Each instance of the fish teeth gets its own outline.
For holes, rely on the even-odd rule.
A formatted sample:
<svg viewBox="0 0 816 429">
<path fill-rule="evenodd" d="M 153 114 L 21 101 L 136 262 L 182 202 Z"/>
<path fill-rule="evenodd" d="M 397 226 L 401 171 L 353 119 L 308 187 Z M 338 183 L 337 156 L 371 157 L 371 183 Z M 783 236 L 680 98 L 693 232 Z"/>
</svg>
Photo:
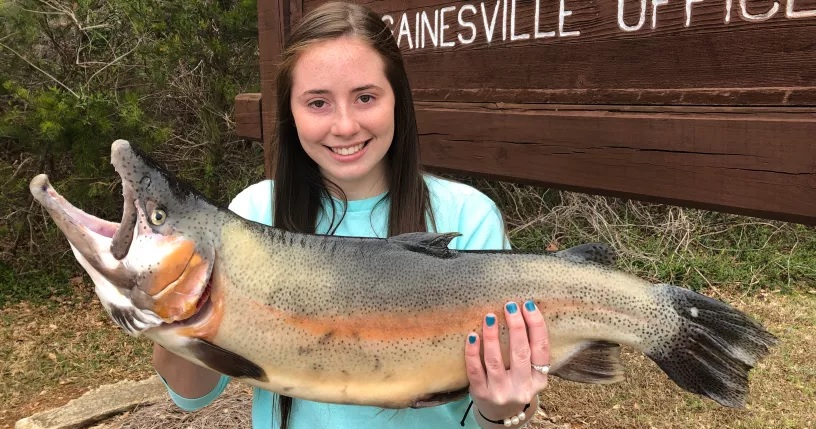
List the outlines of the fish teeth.
<svg viewBox="0 0 816 429">
<path fill-rule="evenodd" d="M 351 147 L 345 148 L 331 148 L 331 149 L 334 153 L 339 154 L 345 156 L 351 155 L 361 150 L 362 150 L 366 143 L 364 142 L 357 145 Z"/>
</svg>

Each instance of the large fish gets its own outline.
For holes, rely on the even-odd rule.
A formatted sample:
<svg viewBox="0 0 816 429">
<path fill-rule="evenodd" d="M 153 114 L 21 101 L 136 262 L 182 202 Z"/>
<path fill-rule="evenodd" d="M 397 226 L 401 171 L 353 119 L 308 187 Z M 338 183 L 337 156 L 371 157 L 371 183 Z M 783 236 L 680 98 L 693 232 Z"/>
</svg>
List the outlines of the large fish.
<svg viewBox="0 0 816 429">
<path fill-rule="evenodd" d="M 251 222 L 211 203 L 163 169 L 126 141 L 118 140 L 112 144 L 111 161 L 121 178 L 125 205 L 121 224 L 100 220 L 72 206 L 51 187 L 45 174 L 31 180 L 30 191 L 66 236 L 77 259 L 94 281 L 95 291 L 112 319 L 128 333 L 147 337 L 188 360 L 256 386 L 290 396 L 323 402 L 373 405 L 388 408 L 423 407 L 455 399 L 468 392 L 463 349 L 467 333 L 480 330 L 483 316 L 490 311 L 501 315 L 504 302 L 534 299 L 547 321 L 551 345 L 551 374 L 567 379 L 587 383 L 610 383 L 623 379 L 619 345 L 628 345 L 650 357 L 677 385 L 729 407 L 744 406 L 750 369 L 768 353 L 776 338 L 744 314 L 719 301 L 680 287 L 651 283 L 612 268 L 615 254 L 603 245 L 587 244 L 550 255 L 523 254 L 507 251 L 454 251 L 447 246 L 456 233 L 412 233 L 385 239 L 339 237 L 293 233 Z M 507 357 L 507 334 L 503 327 L 501 339 Z"/>
</svg>

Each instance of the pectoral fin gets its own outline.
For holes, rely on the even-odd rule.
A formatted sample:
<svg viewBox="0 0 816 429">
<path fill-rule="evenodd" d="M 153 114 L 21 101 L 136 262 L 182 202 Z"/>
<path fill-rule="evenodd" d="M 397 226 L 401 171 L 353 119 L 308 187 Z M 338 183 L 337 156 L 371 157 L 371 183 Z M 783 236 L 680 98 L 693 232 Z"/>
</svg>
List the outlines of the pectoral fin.
<svg viewBox="0 0 816 429">
<path fill-rule="evenodd" d="M 249 378 L 261 381 L 267 381 L 267 377 L 264 370 L 249 360 L 239 355 L 204 340 L 198 339 L 192 339 L 187 347 L 194 356 L 210 368 L 216 371 L 229 376 L 237 378 Z"/>
</svg>

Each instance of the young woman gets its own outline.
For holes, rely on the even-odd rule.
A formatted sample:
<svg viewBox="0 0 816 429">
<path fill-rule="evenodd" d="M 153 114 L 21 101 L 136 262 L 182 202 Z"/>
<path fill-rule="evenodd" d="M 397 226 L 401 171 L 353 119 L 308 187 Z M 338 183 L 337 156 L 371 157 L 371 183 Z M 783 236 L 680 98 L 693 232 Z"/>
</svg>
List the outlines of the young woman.
<svg viewBox="0 0 816 429">
<path fill-rule="evenodd" d="M 391 33 L 378 15 L 363 7 L 344 3 L 328 3 L 309 13 L 291 33 L 282 55 L 277 83 L 277 145 L 275 178 L 248 187 L 232 200 L 229 208 L 245 218 L 291 231 L 380 238 L 415 231 L 460 232 L 449 246 L 458 249 L 500 249 L 509 247 L 500 213 L 490 198 L 470 187 L 420 172 L 418 135 L 410 88 L 400 52 Z M 499 344 L 496 314 L 485 315 L 481 339 L 475 332 L 463 340 L 471 397 L 434 407 L 393 411 L 373 407 L 327 404 L 295 399 L 254 388 L 252 419 L 254 428 L 431 428 L 524 426 L 536 412 L 538 393 L 546 387 L 549 352 L 545 320 L 532 302 L 520 303 L 508 302 L 503 313 L 510 332 L 510 362 L 504 363 Z M 195 365 L 155 346 L 154 363 L 175 402 L 184 409 L 195 410 L 212 402 L 224 389 L 230 378 Z"/>
</svg>

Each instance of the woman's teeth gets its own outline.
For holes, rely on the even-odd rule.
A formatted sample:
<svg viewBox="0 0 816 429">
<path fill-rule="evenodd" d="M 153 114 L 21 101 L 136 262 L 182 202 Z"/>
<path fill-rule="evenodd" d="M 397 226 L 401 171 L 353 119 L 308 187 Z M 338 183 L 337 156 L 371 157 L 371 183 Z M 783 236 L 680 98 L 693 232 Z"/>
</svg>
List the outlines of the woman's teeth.
<svg viewBox="0 0 816 429">
<path fill-rule="evenodd" d="M 344 148 L 330 148 L 334 153 L 345 156 L 351 155 L 363 149 L 367 142 L 364 142 L 359 144 L 352 147 Z"/>
</svg>

